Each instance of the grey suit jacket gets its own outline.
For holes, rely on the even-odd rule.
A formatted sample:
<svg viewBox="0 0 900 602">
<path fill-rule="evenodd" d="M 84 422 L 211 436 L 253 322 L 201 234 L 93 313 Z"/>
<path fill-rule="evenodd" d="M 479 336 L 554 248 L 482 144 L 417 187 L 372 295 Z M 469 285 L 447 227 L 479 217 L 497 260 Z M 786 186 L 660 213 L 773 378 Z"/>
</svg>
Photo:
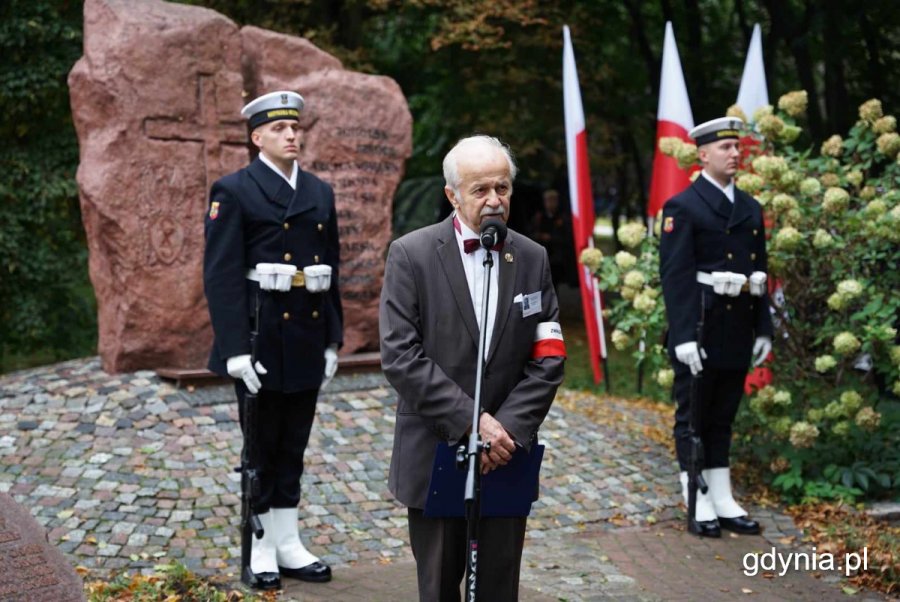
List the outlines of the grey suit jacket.
<svg viewBox="0 0 900 602">
<path fill-rule="evenodd" d="M 450 216 L 443 222 L 414 231 L 390 244 L 381 298 L 379 319 L 382 365 L 386 377 L 399 394 L 389 486 L 397 500 L 410 507 L 424 509 L 436 446 L 441 442 L 456 443 L 471 425 L 479 332 Z M 552 283 L 547 254 L 543 247 L 511 229 L 494 269 L 499 269 L 497 314 L 484 373 L 481 406 L 504 426 L 516 442 L 530 447 L 563 378 L 564 357 L 531 358 L 536 327 L 540 322 L 558 322 L 558 303 Z M 512 302 L 516 294 L 528 295 L 541 290 L 541 312 L 524 318 L 521 304 Z"/>
</svg>

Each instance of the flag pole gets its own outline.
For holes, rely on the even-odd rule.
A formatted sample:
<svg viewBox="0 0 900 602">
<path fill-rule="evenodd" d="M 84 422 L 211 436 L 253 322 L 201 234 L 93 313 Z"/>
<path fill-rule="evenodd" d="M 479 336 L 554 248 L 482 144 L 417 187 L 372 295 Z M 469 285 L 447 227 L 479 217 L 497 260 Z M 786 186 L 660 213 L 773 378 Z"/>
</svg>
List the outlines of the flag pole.
<svg viewBox="0 0 900 602">
<path fill-rule="evenodd" d="M 589 170 L 589 159 L 585 119 L 569 27 L 563 26 L 564 43 L 563 50 L 563 94 L 569 191 L 576 258 L 580 258 L 583 249 L 594 247 L 593 236 L 595 218 Z M 602 300 L 596 280 L 587 267 L 582 264 L 578 273 L 591 367 L 595 385 L 608 376 L 608 368 L 605 364 L 606 357 L 605 336 L 602 315 Z"/>
</svg>

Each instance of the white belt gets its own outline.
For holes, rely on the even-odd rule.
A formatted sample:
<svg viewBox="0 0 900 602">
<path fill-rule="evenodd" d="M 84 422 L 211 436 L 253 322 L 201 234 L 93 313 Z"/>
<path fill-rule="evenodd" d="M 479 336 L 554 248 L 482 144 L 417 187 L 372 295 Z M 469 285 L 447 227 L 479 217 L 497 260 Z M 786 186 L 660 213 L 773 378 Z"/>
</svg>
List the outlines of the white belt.
<svg viewBox="0 0 900 602">
<path fill-rule="evenodd" d="M 303 270 L 299 270 L 292 278 L 292 288 L 305 287 L 305 276 Z M 246 278 L 259 283 L 261 277 L 255 268 L 249 268 L 246 272 Z"/>
<path fill-rule="evenodd" d="M 711 286 L 713 286 L 713 278 L 711 273 L 699 271 L 696 274 L 696 281 L 701 284 Z M 741 292 L 745 293 L 750 291 L 749 280 L 742 285 Z"/>
<path fill-rule="evenodd" d="M 696 274 L 696 281 L 701 284 L 712 286 L 713 282 L 712 275 L 706 272 L 698 271 Z M 250 278 L 249 274 L 247 278 Z"/>
</svg>

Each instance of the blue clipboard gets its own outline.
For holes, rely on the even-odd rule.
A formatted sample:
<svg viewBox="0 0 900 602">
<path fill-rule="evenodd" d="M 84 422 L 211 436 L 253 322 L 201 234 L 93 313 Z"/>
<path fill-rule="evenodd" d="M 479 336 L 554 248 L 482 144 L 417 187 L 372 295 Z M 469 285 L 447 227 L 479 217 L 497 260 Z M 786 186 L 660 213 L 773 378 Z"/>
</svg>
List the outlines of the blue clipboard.
<svg viewBox="0 0 900 602">
<path fill-rule="evenodd" d="M 480 516 L 485 517 L 521 517 L 529 515 L 532 503 L 538 499 L 539 487 L 539 473 L 544 451 L 544 445 L 534 444 L 529 451 L 524 448 L 518 448 L 509 463 L 481 477 Z M 453 518 L 465 516 L 464 490 L 467 471 L 456 466 L 456 450 L 459 445 L 437 444 L 429 489 L 429 493 L 424 510 L 424 516 L 435 518 Z"/>
</svg>

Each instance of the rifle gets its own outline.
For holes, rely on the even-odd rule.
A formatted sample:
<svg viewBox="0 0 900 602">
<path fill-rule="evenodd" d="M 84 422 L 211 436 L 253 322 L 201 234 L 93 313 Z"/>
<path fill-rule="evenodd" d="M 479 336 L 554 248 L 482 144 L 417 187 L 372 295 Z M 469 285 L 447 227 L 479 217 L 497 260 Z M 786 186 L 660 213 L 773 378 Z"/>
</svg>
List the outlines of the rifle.
<svg viewBox="0 0 900 602">
<path fill-rule="evenodd" d="M 699 530 L 695 516 L 696 512 L 697 494 L 698 489 L 704 494 L 708 492 L 708 487 L 701 473 L 705 463 L 703 443 L 699 435 L 701 422 L 700 418 L 701 404 L 701 395 L 703 372 L 692 376 L 690 391 L 690 404 L 688 433 L 690 449 L 688 463 L 688 511 L 687 526 L 689 532 L 698 534 Z M 700 290 L 701 311 L 697 327 L 697 334 L 698 350 L 702 349 L 705 313 L 705 291 Z"/>
<path fill-rule="evenodd" d="M 258 455 L 256 447 L 257 409 L 257 395 L 247 391 L 244 396 L 243 419 L 242 429 L 243 435 L 243 443 L 241 455 L 241 465 L 234 470 L 241 473 L 241 581 L 250 588 L 256 587 L 256 578 L 250 567 L 252 536 L 261 539 L 264 534 L 264 529 L 256 511 L 256 507 L 261 491 L 259 472 L 257 467 Z M 257 340 L 259 328 L 260 301 L 258 291 L 255 302 L 255 313 L 254 326 L 250 336 L 251 352 L 251 365 L 255 366 L 257 353 Z"/>
</svg>

